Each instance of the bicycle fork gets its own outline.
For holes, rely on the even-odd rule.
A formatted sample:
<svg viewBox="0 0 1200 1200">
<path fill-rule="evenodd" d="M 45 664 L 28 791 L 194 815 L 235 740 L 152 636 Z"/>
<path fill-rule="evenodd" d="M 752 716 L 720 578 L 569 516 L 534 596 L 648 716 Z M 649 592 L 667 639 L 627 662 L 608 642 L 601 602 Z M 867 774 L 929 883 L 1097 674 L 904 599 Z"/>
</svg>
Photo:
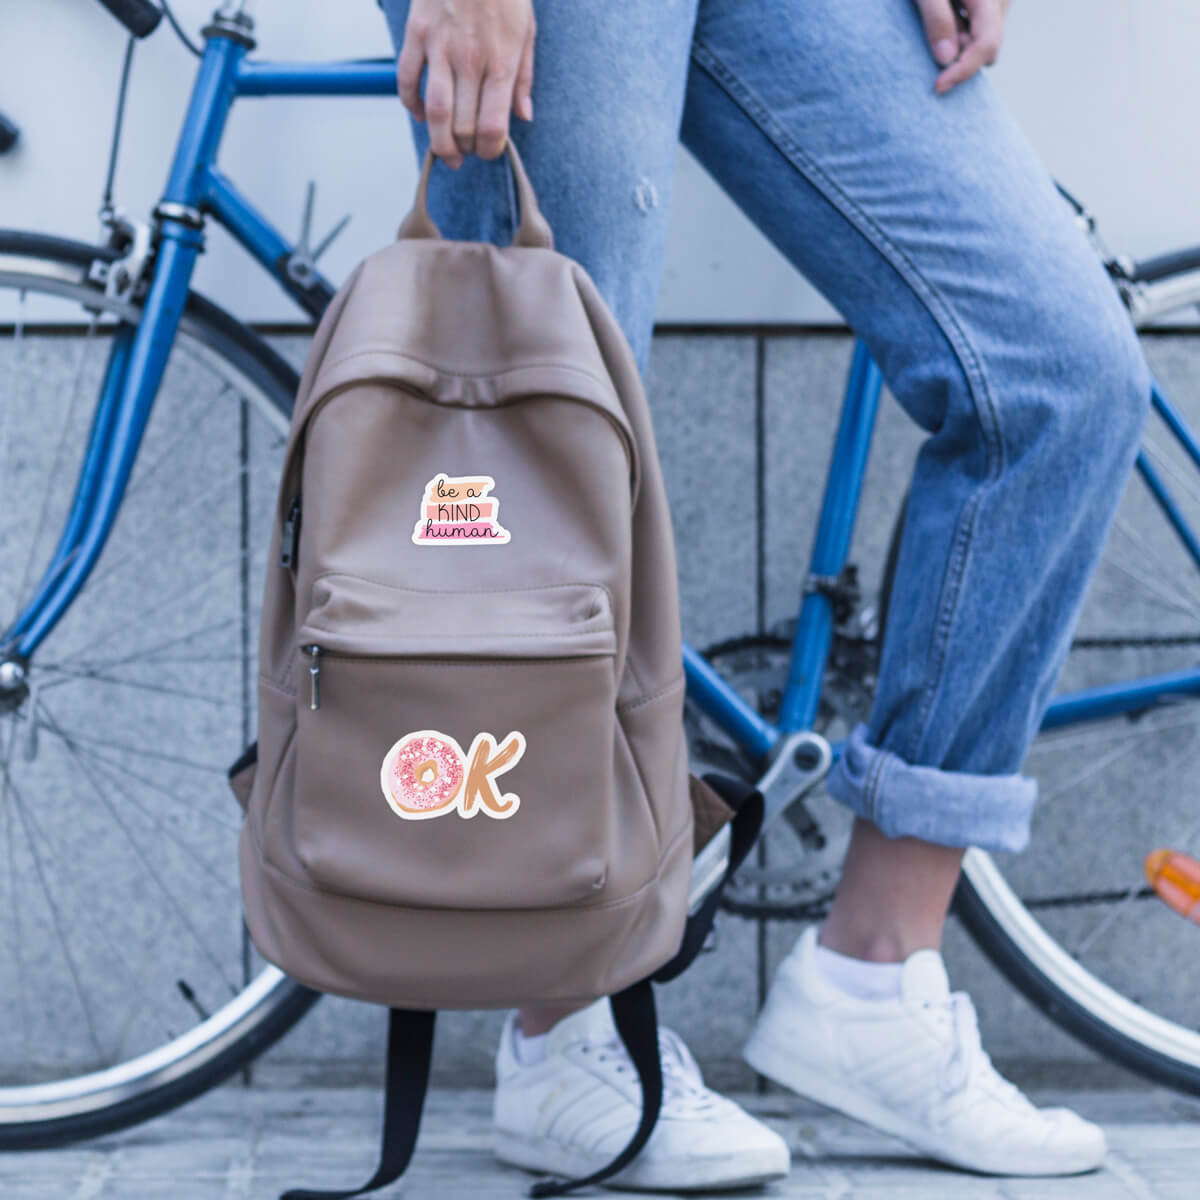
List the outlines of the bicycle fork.
<svg viewBox="0 0 1200 1200">
<path fill-rule="evenodd" d="M 34 653 L 64 615 L 94 569 L 115 522 L 185 308 L 197 257 L 204 246 L 201 187 L 204 174 L 215 155 L 234 96 L 236 71 L 246 47 L 234 37 L 210 38 L 189 106 L 183 132 L 162 200 L 154 211 L 155 264 L 139 322 L 117 325 L 71 505 L 58 545 L 38 584 L 8 630 L 0 632 L 0 712 L 17 708 L 28 695 L 28 669 Z"/>
</svg>

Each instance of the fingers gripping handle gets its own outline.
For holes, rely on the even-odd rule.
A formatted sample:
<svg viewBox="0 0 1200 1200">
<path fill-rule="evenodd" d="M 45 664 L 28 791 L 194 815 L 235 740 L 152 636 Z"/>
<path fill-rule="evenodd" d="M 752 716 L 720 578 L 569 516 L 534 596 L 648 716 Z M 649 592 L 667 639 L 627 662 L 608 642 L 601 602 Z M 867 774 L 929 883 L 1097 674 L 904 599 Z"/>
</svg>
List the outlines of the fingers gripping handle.
<svg viewBox="0 0 1200 1200">
<path fill-rule="evenodd" d="M 508 138 L 505 147 L 516 185 L 519 205 L 520 219 L 512 245 L 553 249 L 553 236 L 549 225 L 539 208 L 533 188 L 512 139 Z M 401 223 L 398 233 L 398 238 L 441 238 L 440 231 L 428 212 L 428 184 L 435 155 L 430 148 L 424 158 L 413 207 Z"/>
</svg>

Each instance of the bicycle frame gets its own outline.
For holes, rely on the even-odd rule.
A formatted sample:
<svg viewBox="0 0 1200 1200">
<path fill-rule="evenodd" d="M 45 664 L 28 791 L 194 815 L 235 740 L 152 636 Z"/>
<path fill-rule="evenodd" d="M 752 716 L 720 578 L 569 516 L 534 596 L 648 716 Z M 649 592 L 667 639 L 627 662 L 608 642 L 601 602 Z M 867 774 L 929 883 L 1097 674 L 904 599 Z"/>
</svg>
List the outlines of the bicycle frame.
<svg viewBox="0 0 1200 1200">
<path fill-rule="evenodd" d="M 229 112 L 239 98 L 282 96 L 391 96 L 396 89 L 393 60 L 316 63 L 253 62 L 247 55 L 255 44 L 243 28 L 218 17 L 206 32 L 206 44 L 162 200 L 156 209 L 157 259 L 139 324 L 117 327 L 70 512 L 52 560 L 31 599 L 0 644 L 0 660 L 24 669 L 85 583 L 115 521 L 183 311 L 207 218 L 220 222 L 302 308 L 318 316 L 335 289 L 307 263 L 297 270 L 296 247 L 280 234 L 217 167 L 216 160 Z M 793 644 L 791 664 L 778 723 L 769 722 L 747 704 L 693 647 L 684 646 L 684 662 L 689 698 L 751 756 L 765 764 L 786 736 L 813 727 L 835 625 L 829 589 L 847 563 L 882 386 L 880 371 L 861 342 L 855 348 Z M 1174 696 L 1200 693 L 1200 668 L 1058 696 L 1048 708 L 1043 728 L 1140 710 Z M 1200 542 L 1143 451 L 1136 467 L 1200 571 Z M 1152 406 L 1200 470 L 1200 446 L 1156 384 Z"/>
</svg>

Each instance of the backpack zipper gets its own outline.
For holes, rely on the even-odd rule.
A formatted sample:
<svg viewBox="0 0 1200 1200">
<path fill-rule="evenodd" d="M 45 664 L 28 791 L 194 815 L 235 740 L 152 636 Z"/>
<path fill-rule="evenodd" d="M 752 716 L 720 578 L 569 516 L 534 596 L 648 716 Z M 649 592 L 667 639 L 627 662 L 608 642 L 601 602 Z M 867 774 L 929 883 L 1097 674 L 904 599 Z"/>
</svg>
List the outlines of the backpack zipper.
<svg viewBox="0 0 1200 1200">
<path fill-rule="evenodd" d="M 309 708 L 313 711 L 319 710 L 320 705 L 319 684 L 321 647 L 314 643 L 302 648 L 310 655 L 309 675 L 310 679 L 310 695 Z"/>
<path fill-rule="evenodd" d="M 281 533 L 280 565 L 285 568 L 293 569 L 297 566 L 298 550 L 299 528 L 301 509 L 301 502 L 299 496 L 294 496 L 291 500 Z"/>
<path fill-rule="evenodd" d="M 323 647 L 315 643 L 301 645 L 299 649 L 310 657 L 310 664 L 308 670 L 310 682 L 309 705 L 310 711 L 317 711 L 320 707 L 320 677 L 322 657 L 327 654 Z M 346 654 L 333 651 L 335 657 L 346 657 L 358 659 L 385 658 L 394 658 L 405 661 L 424 656 L 409 653 L 377 655 L 362 653 L 352 653 Z M 560 655 L 538 656 L 538 661 L 549 662 L 569 662 L 580 661 L 598 656 L 585 654 L 586 655 Z M 501 661 L 525 661 L 525 656 L 514 655 L 505 657 Z"/>
</svg>

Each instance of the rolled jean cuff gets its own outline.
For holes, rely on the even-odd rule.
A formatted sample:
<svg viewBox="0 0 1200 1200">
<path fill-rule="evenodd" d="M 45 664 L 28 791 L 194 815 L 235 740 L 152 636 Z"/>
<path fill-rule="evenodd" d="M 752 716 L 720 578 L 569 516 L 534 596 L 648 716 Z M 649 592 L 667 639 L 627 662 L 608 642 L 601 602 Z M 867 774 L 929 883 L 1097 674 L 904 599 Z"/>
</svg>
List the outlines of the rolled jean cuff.
<svg viewBox="0 0 1200 1200">
<path fill-rule="evenodd" d="M 1022 775 L 979 775 L 908 764 L 891 751 L 868 744 L 865 724 L 854 728 L 826 782 L 829 794 L 875 825 L 889 838 L 910 836 L 932 843 L 957 847 L 976 847 L 991 851 L 1020 851 L 1027 843 L 1037 790 L 1035 781 Z"/>
</svg>

